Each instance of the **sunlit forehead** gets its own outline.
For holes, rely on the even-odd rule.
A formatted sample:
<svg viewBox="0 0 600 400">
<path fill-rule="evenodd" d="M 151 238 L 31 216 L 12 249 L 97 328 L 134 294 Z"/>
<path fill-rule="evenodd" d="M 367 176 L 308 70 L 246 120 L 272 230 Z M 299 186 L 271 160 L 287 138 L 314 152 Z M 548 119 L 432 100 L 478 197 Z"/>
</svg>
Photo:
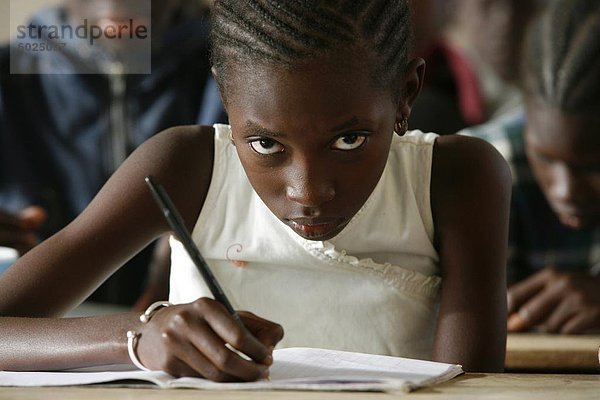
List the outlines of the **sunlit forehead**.
<svg viewBox="0 0 600 400">
<path fill-rule="evenodd" d="M 288 70 L 271 64 L 248 67 L 237 67 L 235 76 L 230 80 L 226 97 L 227 107 L 230 115 L 242 108 L 248 119 L 255 121 L 271 121 L 283 117 L 295 124 L 309 120 L 319 120 L 319 125 L 331 124 L 325 128 L 329 130 L 355 116 L 361 119 L 367 116 L 373 119 L 375 114 L 392 110 L 394 113 L 396 103 L 388 90 L 383 90 L 374 86 L 370 76 L 372 72 L 365 64 L 356 61 L 352 62 L 347 60 L 360 58 L 360 54 L 346 52 L 343 57 L 326 58 L 306 62 L 300 69 Z M 275 129 L 261 124 L 271 130 Z"/>
</svg>

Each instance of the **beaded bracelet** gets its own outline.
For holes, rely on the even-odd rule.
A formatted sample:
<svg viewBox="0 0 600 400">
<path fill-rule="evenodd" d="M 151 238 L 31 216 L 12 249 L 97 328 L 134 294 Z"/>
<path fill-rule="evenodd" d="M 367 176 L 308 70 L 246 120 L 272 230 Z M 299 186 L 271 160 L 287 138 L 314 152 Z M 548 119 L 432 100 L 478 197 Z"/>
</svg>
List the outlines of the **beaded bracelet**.
<svg viewBox="0 0 600 400">
<path fill-rule="evenodd" d="M 128 354 L 131 361 L 138 369 L 145 371 L 151 371 L 142 364 L 138 358 L 136 352 L 137 343 L 140 337 L 141 337 L 141 333 L 139 333 L 134 330 L 128 330 L 127 333 L 127 342 Z M 159 301 L 150 305 L 145 311 L 139 318 L 142 323 L 148 323 L 152 317 L 160 308 L 164 307 L 168 307 L 172 305 L 172 303 L 165 301 Z"/>
</svg>

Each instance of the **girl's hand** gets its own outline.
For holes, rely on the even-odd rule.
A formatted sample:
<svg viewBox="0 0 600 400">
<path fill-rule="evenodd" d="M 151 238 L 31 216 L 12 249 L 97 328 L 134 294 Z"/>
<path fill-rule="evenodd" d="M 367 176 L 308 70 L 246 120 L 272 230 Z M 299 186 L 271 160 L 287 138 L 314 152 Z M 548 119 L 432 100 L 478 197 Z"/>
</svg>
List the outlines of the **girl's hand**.
<svg viewBox="0 0 600 400">
<path fill-rule="evenodd" d="M 583 273 L 561 272 L 549 267 L 511 286 L 508 291 L 508 304 L 509 310 L 508 331 L 525 331 L 533 328 L 543 332 L 570 334 L 600 332 L 600 278 Z"/>
<path fill-rule="evenodd" d="M 203 377 L 215 381 L 251 381 L 268 378 L 268 369 L 272 362 L 272 349 L 283 338 L 283 330 L 281 326 L 250 313 L 240 313 L 245 327 L 240 326 L 220 303 L 208 298 L 201 298 L 192 303 L 167 307 L 159 310 L 152 318 L 148 324 L 143 326 L 137 347 L 137 353 L 142 365 L 153 370 L 161 370 L 178 377 L 183 376 Z M 228 348 L 226 343 L 252 359 L 248 361 Z"/>
</svg>

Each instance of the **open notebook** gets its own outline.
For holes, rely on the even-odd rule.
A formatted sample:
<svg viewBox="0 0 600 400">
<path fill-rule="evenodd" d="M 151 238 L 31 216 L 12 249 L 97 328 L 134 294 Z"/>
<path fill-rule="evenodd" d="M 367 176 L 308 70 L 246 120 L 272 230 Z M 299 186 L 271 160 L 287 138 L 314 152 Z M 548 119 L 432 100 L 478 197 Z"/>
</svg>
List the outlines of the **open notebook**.
<svg viewBox="0 0 600 400">
<path fill-rule="evenodd" d="M 289 348 L 274 350 L 274 364 L 270 367 L 271 380 L 245 383 L 217 383 L 197 378 L 174 378 L 167 374 L 160 372 L 127 371 L 91 372 L 0 372 L 0 386 L 66 386 L 118 382 L 123 385 L 130 384 L 133 379 L 138 385 L 141 381 L 154 384 L 162 388 L 189 388 L 219 390 L 262 390 L 279 389 L 283 390 L 388 391 L 408 391 L 446 381 L 462 373 L 462 366 L 411 359 L 358 353 L 309 348 Z"/>
</svg>

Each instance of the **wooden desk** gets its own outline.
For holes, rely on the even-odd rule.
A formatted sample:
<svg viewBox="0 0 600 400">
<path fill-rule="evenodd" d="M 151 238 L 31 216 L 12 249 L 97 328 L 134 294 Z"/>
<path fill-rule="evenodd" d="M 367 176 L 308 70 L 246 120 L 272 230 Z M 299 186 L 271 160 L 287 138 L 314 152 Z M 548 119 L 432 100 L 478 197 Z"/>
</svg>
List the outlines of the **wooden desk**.
<svg viewBox="0 0 600 400">
<path fill-rule="evenodd" d="M 505 365 L 508 370 L 557 370 L 600 371 L 600 366 L 598 358 L 598 349 L 600 345 L 600 335 L 555 335 L 530 333 L 516 334 L 508 334 L 506 360 Z"/>
<path fill-rule="evenodd" d="M 485 398 L 520 400 L 546 400 L 550 399 L 577 400 L 600 398 L 600 375 L 548 375 L 526 374 L 466 374 L 440 385 L 399 396 L 383 393 L 344 393 L 272 391 L 268 392 L 227 392 L 203 391 L 184 389 L 173 390 L 93 387 L 59 388 L 0 388 L 0 400 L 106 400 L 230 400 L 270 400 L 275 399 L 298 400 L 304 399 L 327 400 L 373 400 L 390 399 L 396 397 L 407 400 L 477 400 Z"/>
</svg>

